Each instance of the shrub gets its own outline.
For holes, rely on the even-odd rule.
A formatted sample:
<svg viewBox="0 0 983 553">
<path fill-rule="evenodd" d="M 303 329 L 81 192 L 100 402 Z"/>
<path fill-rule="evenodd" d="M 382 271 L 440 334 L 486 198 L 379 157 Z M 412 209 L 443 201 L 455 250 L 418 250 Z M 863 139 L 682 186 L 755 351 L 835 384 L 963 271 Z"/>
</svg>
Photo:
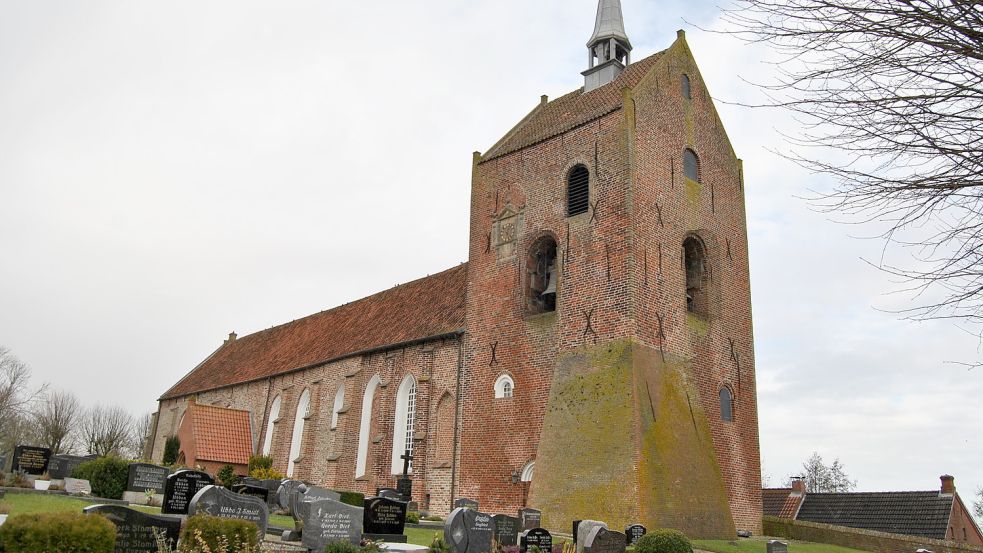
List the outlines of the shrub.
<svg viewBox="0 0 983 553">
<path fill-rule="evenodd" d="M 83 463 L 73 470 L 72 477 L 89 480 L 93 496 L 113 499 L 121 499 L 127 484 L 129 462 L 115 457 L 104 457 Z"/>
<path fill-rule="evenodd" d="M 351 505 L 359 507 L 364 507 L 364 494 L 356 492 L 343 491 L 339 491 L 340 497 L 340 502 Z"/>
<path fill-rule="evenodd" d="M 639 538 L 635 545 L 635 553 L 693 553 L 692 545 L 689 540 L 682 532 L 672 529 L 657 529 Z"/>
<path fill-rule="evenodd" d="M 283 473 L 271 468 L 258 468 L 251 471 L 249 475 L 250 477 L 262 480 L 282 480 L 286 477 Z"/>
<path fill-rule="evenodd" d="M 360 548 L 347 541 L 334 541 L 327 544 L 322 553 L 360 553 Z"/>
<path fill-rule="evenodd" d="M 408 511 L 406 517 L 405 522 L 414 524 L 419 523 L 420 519 L 420 514 L 416 511 Z"/>
<path fill-rule="evenodd" d="M 26 473 L 22 471 L 14 471 L 11 476 L 11 480 L 10 484 L 12 487 L 29 488 L 34 487 L 28 479 Z"/>
<path fill-rule="evenodd" d="M 180 447 L 180 439 L 176 436 L 172 436 L 166 439 L 162 461 L 164 465 L 173 465 L 178 459 Z"/>
<path fill-rule="evenodd" d="M 235 553 L 258 552 L 259 532 L 257 527 L 254 523 L 243 520 L 221 518 L 204 515 L 196 515 L 187 519 L 181 534 L 180 545 L 178 549 L 181 553 L 200 553 L 206 551 L 213 553 Z"/>
<path fill-rule="evenodd" d="M 0 515 L 5 515 L 10 513 L 11 509 L 11 507 L 9 503 L 0 503 Z"/>
<path fill-rule="evenodd" d="M 248 470 L 251 474 L 254 470 L 261 469 L 272 469 L 273 464 L 273 460 L 272 456 L 266 455 L 254 455 L 249 457 L 248 464 Z"/>
<path fill-rule="evenodd" d="M 435 533 L 434 538 L 431 544 L 428 549 L 428 553 L 448 553 L 449 549 L 441 533 Z"/>
<path fill-rule="evenodd" d="M 216 476 L 220 483 L 226 488 L 231 489 L 236 483 L 238 478 L 232 465 L 228 464 L 222 467 L 218 472 Z"/>
<path fill-rule="evenodd" d="M 0 529 L 0 542 L 4 553 L 27 553 L 48 552 L 71 553 L 114 553 L 116 534 L 115 526 L 103 516 L 68 512 L 59 512 L 11 516 Z"/>
</svg>

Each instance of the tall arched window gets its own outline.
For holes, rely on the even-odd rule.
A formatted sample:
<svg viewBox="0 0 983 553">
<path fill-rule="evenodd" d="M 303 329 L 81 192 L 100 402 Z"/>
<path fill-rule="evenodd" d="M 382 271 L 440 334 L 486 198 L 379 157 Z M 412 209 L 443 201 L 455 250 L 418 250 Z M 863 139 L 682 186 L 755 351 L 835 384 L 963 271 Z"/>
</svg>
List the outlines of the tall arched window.
<svg viewBox="0 0 983 553">
<path fill-rule="evenodd" d="M 310 404 L 310 393 L 309 389 L 305 389 L 302 393 L 298 402 L 292 434 L 288 468 L 287 473 L 288 477 L 293 476 L 297 459 L 300 457 L 306 418 L 309 414 Z"/>
<path fill-rule="evenodd" d="M 336 393 L 333 405 L 331 424 L 331 429 L 337 428 L 340 410 L 343 408 L 345 396 L 345 385 L 343 382 L 339 387 Z"/>
<path fill-rule="evenodd" d="M 733 402 L 734 401 L 733 394 L 728 386 L 722 386 L 719 393 L 720 403 L 721 420 L 728 422 L 733 422 Z"/>
<path fill-rule="evenodd" d="M 361 407 L 359 437 L 356 461 L 356 469 L 355 474 L 356 478 L 364 476 L 366 472 L 368 449 L 370 438 L 373 405 L 376 392 L 381 380 L 379 375 L 374 375 L 367 385 L 364 393 Z"/>
<path fill-rule="evenodd" d="M 590 178 L 589 171 L 585 165 L 577 165 L 570 170 L 568 175 L 567 190 L 567 215 L 572 216 L 587 212 L 589 205 L 589 184 Z"/>
<path fill-rule="evenodd" d="M 501 374 L 496 381 L 494 387 L 494 398 L 512 398 L 514 393 L 514 380 L 507 374 Z"/>
<path fill-rule="evenodd" d="M 528 274 L 526 292 L 527 311 L 534 314 L 556 311 L 556 297 L 558 277 L 557 264 L 557 248 L 555 240 L 549 236 L 545 236 L 535 241 L 529 251 L 526 264 Z"/>
<path fill-rule="evenodd" d="M 393 438 L 392 461 L 391 467 L 393 474 L 402 474 L 403 462 L 402 456 L 408 451 L 412 455 L 413 449 L 414 429 L 416 406 L 417 381 L 412 375 L 407 375 L 403 380 L 397 392 Z M 412 473 L 412 462 L 408 469 Z"/>
<path fill-rule="evenodd" d="M 699 161 L 695 152 L 688 148 L 684 150 L 683 157 L 684 173 L 687 178 L 700 183 L 699 168 Z"/>
<path fill-rule="evenodd" d="M 262 455 L 270 455 L 272 444 L 272 439 L 275 426 L 275 422 L 279 417 L 281 402 L 281 398 L 278 394 L 273 400 L 268 419 L 262 451 Z"/>
<path fill-rule="evenodd" d="M 694 236 L 690 236 L 684 242 L 683 246 L 686 292 L 686 302 L 687 310 L 692 313 L 706 316 L 708 312 L 708 298 L 705 284 L 706 272 L 706 256 L 704 247 L 701 241 Z"/>
<path fill-rule="evenodd" d="M 681 89 L 683 97 L 687 99 L 692 99 L 691 90 L 691 86 L 690 79 L 687 74 L 682 74 L 681 83 Z"/>
</svg>

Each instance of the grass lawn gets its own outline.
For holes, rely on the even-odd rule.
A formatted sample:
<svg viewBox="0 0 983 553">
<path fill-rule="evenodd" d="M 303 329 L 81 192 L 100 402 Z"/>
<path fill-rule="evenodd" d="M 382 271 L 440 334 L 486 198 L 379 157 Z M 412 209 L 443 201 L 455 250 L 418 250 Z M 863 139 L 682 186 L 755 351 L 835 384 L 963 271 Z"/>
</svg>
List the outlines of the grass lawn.
<svg viewBox="0 0 983 553">
<path fill-rule="evenodd" d="M 692 540 L 693 548 L 717 553 L 765 553 L 767 540 L 763 537 L 753 539 L 741 539 L 736 542 L 721 540 Z M 788 540 L 781 540 L 789 543 L 789 553 L 867 553 L 861 551 L 840 546 Z"/>
</svg>

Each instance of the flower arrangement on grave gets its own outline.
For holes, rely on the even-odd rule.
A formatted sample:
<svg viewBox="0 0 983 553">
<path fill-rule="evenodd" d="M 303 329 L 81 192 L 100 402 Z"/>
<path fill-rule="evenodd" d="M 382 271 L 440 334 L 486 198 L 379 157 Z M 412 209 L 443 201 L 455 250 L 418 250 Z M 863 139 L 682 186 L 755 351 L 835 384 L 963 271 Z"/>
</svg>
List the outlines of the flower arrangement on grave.
<svg viewBox="0 0 983 553">
<path fill-rule="evenodd" d="M 428 553 L 448 553 L 449 549 L 443 537 L 440 533 L 435 533 L 434 538 L 431 544 L 428 549 Z"/>
<path fill-rule="evenodd" d="M 29 488 L 33 487 L 33 486 L 27 477 L 27 474 L 23 471 L 18 470 L 13 472 L 11 476 L 11 480 L 10 484 L 12 487 Z"/>
</svg>

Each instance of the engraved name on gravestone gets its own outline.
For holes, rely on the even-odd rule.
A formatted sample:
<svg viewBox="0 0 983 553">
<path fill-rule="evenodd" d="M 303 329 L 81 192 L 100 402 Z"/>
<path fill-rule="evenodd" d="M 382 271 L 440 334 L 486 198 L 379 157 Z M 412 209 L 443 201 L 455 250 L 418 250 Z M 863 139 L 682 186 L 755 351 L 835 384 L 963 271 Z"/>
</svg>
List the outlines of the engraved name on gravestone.
<svg viewBox="0 0 983 553">
<path fill-rule="evenodd" d="M 303 503 L 306 517 L 303 524 L 302 545 L 312 551 L 322 551 L 329 542 L 346 541 L 356 546 L 360 544 L 362 535 L 363 509 L 331 499 L 321 499 Z"/>
<path fill-rule="evenodd" d="M 628 545 L 632 546 L 643 536 L 648 532 L 645 526 L 636 523 L 626 527 L 625 532 Z"/>
<path fill-rule="evenodd" d="M 291 515 L 295 523 L 295 530 L 288 533 L 288 540 L 293 541 L 297 541 L 304 528 L 304 522 L 308 515 L 308 509 L 311 502 L 323 499 L 329 499 L 340 501 L 340 494 L 331 490 L 311 485 L 303 484 L 294 488 L 292 494 L 289 499 Z"/>
<path fill-rule="evenodd" d="M 581 520 L 577 526 L 575 538 L 576 546 L 576 553 L 583 553 L 586 539 L 588 535 L 594 528 L 599 526 L 607 529 L 607 524 L 603 522 L 594 520 Z"/>
<path fill-rule="evenodd" d="M 624 553 L 626 550 L 627 542 L 626 535 L 619 532 L 609 530 L 603 527 L 594 527 L 587 536 L 586 541 L 584 545 L 585 553 Z"/>
<path fill-rule="evenodd" d="M 363 524 L 363 534 L 374 541 L 405 543 L 407 537 L 403 536 L 408 504 L 405 502 L 383 497 L 377 497 L 364 499 Z"/>
<path fill-rule="evenodd" d="M 263 536 L 267 532 L 268 510 L 265 501 L 252 496 L 236 494 L 219 486 L 211 485 L 203 488 L 193 497 L 189 505 L 189 515 L 203 513 L 213 516 L 224 518 L 244 520 L 255 523 Z"/>
<path fill-rule="evenodd" d="M 166 540 L 172 549 L 176 546 L 181 528 L 181 519 L 150 515 L 125 507 L 114 505 L 95 505 L 82 509 L 87 514 L 100 514 L 110 520 L 116 526 L 116 537 L 114 553 L 157 553 L 158 549 L 153 530 L 163 531 Z"/>
<path fill-rule="evenodd" d="M 540 510 L 531 508 L 526 508 L 519 510 L 519 517 L 522 531 L 538 528 L 541 526 L 542 518 L 542 513 Z"/>
<path fill-rule="evenodd" d="M 91 495 L 92 491 L 90 481 L 84 479 L 64 478 L 64 488 L 67 494 Z"/>
<path fill-rule="evenodd" d="M 458 498 L 454 503 L 454 508 L 466 508 L 475 510 L 479 510 L 479 504 L 477 501 L 465 498 Z"/>
<path fill-rule="evenodd" d="M 127 491 L 142 492 L 153 490 L 157 493 L 162 493 L 168 476 L 171 472 L 168 468 L 151 464 L 143 463 L 134 463 L 129 465 L 127 485 Z"/>
<path fill-rule="evenodd" d="M 15 447 L 12 466 L 12 473 L 19 470 L 31 475 L 39 476 L 44 474 L 47 470 L 51 454 L 51 450 L 47 448 L 20 445 Z"/>
<path fill-rule="evenodd" d="M 504 546 L 513 546 L 518 545 L 518 539 L 520 524 L 520 519 L 503 514 L 493 515 L 493 524 L 494 532 L 493 537 L 498 544 Z"/>
<path fill-rule="evenodd" d="M 187 514 L 191 499 L 204 487 L 214 484 L 214 480 L 207 474 L 199 471 L 189 470 L 180 470 L 168 476 L 165 481 L 162 514 Z"/>
<path fill-rule="evenodd" d="M 491 514 L 482 513 L 474 509 L 467 509 L 464 516 L 468 537 L 467 553 L 491 553 L 492 541 L 494 530 Z"/>
<path fill-rule="evenodd" d="M 542 528 L 535 528 L 524 531 L 520 536 L 520 553 L 527 553 L 531 547 L 536 547 L 543 553 L 552 553 L 552 535 L 546 530 Z"/>
</svg>

